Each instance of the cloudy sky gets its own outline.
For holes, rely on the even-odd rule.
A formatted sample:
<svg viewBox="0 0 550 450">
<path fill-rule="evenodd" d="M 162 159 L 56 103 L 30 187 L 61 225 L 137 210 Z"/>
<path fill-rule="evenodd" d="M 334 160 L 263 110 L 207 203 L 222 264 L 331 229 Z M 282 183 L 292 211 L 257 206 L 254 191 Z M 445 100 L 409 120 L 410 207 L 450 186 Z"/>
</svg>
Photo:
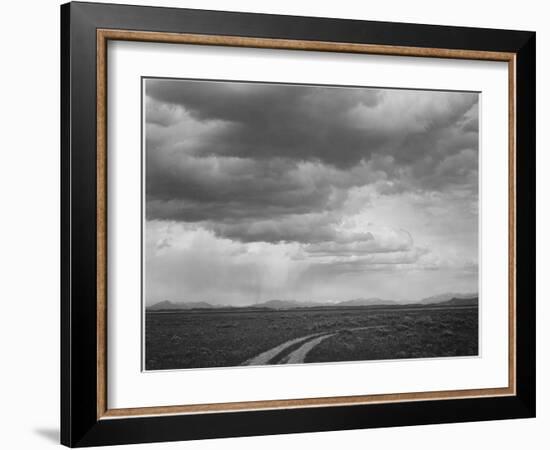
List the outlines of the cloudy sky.
<svg viewBox="0 0 550 450">
<path fill-rule="evenodd" d="M 470 93 L 181 80 L 149 79 L 145 81 L 145 288 L 147 305 L 163 300 L 180 301 L 206 301 L 216 304 L 244 305 L 274 299 L 337 301 L 366 297 L 413 300 L 445 292 L 477 292 L 478 260 L 478 94 Z"/>
</svg>

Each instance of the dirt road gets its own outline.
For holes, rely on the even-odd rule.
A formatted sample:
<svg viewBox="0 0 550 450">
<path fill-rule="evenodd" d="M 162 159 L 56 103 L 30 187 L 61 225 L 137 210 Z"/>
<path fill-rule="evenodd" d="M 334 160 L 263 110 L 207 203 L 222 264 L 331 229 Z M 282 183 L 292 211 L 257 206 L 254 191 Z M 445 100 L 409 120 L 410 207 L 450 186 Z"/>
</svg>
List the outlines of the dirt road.
<svg viewBox="0 0 550 450">
<path fill-rule="evenodd" d="M 296 364 L 303 363 L 308 353 L 323 341 L 334 336 L 339 333 L 346 331 L 352 332 L 358 330 L 385 328 L 384 326 L 368 326 L 364 327 L 357 327 L 342 329 L 334 331 L 317 333 L 293 339 L 285 342 L 244 362 L 243 365 L 256 365 L 279 364 Z M 287 355 L 281 358 L 281 356 L 288 348 L 302 343 L 301 345 L 293 350 Z"/>
</svg>

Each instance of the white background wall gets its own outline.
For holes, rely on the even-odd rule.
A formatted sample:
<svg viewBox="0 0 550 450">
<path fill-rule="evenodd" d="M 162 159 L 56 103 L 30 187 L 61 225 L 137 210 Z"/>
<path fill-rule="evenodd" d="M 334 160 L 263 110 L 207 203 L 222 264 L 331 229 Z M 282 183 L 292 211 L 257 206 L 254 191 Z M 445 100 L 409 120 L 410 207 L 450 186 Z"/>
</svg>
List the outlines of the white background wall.
<svg viewBox="0 0 550 450">
<path fill-rule="evenodd" d="M 0 93 L 0 203 L 2 215 L 0 222 L 1 307 L 0 315 L 0 447 L 8 449 L 40 449 L 57 445 L 59 414 L 59 137 L 59 0 L 28 0 L 6 2 L 2 5 Z M 468 0 L 459 2 L 390 0 L 367 2 L 349 0 L 329 1 L 281 0 L 260 2 L 251 0 L 133 1 L 138 4 L 362 19 L 533 30 L 537 32 L 537 154 L 538 216 L 537 220 L 538 392 L 538 415 L 537 419 L 340 432 L 144 445 L 134 448 L 235 449 L 323 448 L 387 448 L 458 449 L 491 447 L 501 450 L 522 448 L 543 449 L 550 445 L 550 392 L 549 383 L 550 353 L 546 344 L 550 339 L 550 327 L 544 328 L 548 312 L 550 265 L 544 256 L 549 249 L 550 210 L 546 194 L 550 192 L 550 178 L 546 174 L 550 161 L 548 150 L 550 142 L 548 105 L 550 72 L 550 14 L 543 2 L 535 0 L 487 2 Z"/>
</svg>

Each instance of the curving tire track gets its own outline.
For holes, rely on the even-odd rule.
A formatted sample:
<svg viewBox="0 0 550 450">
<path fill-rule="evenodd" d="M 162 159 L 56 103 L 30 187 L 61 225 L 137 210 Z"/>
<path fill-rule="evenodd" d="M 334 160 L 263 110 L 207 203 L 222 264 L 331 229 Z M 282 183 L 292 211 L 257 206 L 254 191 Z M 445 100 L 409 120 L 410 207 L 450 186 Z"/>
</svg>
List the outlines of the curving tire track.
<svg viewBox="0 0 550 450">
<path fill-rule="evenodd" d="M 289 354 L 286 358 L 284 358 L 281 364 L 294 364 L 303 363 L 308 353 L 315 347 L 323 341 L 335 335 L 337 333 L 332 333 L 334 334 L 329 334 L 318 337 L 307 342 L 294 351 Z"/>
<path fill-rule="evenodd" d="M 291 352 L 276 364 L 296 364 L 303 363 L 308 353 L 315 347 L 325 340 L 336 335 L 344 331 L 352 331 L 369 329 L 386 328 L 383 326 L 366 326 L 364 327 L 355 327 L 342 329 L 330 332 L 324 332 L 312 334 L 297 338 L 287 341 L 244 362 L 242 365 L 263 365 L 272 364 L 283 351 L 296 344 L 303 343 L 303 344 Z"/>
<path fill-rule="evenodd" d="M 241 365 L 266 365 L 279 354 L 289 347 L 309 339 L 316 337 L 324 333 L 317 333 L 293 339 L 260 354 L 255 357 L 246 361 Z"/>
</svg>

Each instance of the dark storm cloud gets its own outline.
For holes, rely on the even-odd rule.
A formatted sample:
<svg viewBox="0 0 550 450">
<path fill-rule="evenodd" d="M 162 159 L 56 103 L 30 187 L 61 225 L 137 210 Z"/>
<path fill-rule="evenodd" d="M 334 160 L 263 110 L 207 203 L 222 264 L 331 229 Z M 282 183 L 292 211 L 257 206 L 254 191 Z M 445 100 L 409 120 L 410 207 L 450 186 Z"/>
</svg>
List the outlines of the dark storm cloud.
<svg viewBox="0 0 550 450">
<path fill-rule="evenodd" d="M 378 103 L 382 91 L 376 90 L 352 89 L 343 90 L 326 87 L 314 87 L 308 86 L 252 83 L 168 80 L 147 80 L 147 95 L 165 104 L 181 105 L 200 119 L 218 119 L 244 123 L 265 123 L 275 118 L 282 118 L 288 114 L 313 114 L 310 108 L 317 107 L 327 113 L 338 114 L 358 104 L 373 106 Z"/>
<path fill-rule="evenodd" d="M 477 94 L 239 83 L 166 80 L 146 80 L 146 218 L 197 223 L 221 236 L 245 242 L 299 242 L 313 244 L 336 242 L 339 232 L 335 231 L 352 192 L 370 185 L 378 194 L 389 196 L 411 191 L 441 191 L 459 186 L 477 194 L 477 161 L 478 141 Z M 376 234 L 369 244 L 369 232 L 354 236 L 366 248 L 377 249 Z M 335 246 L 331 252 L 342 251 L 342 242 Z M 369 205 L 366 193 L 361 199 L 364 205 Z"/>
<path fill-rule="evenodd" d="M 311 244 L 306 251 L 311 252 L 317 251 L 315 245 L 330 243 L 340 247 L 351 244 L 360 243 L 367 243 L 369 249 L 374 249 L 376 244 L 371 244 L 375 239 L 374 235 L 366 230 L 349 234 L 337 231 L 334 226 L 341 217 L 337 214 L 325 212 L 316 214 L 297 214 L 268 219 L 249 221 L 240 221 L 229 223 L 202 224 L 206 228 L 210 228 L 219 235 L 232 239 L 249 242 L 255 242 L 260 241 L 274 243 L 285 241 L 307 243 Z"/>
<path fill-rule="evenodd" d="M 380 101 L 381 91 L 374 90 L 342 89 L 288 85 L 274 85 L 246 83 L 185 82 L 179 81 L 151 80 L 147 82 L 147 96 L 161 103 L 181 106 L 199 121 L 224 121 L 231 125 L 224 129 L 216 143 L 197 147 L 196 151 L 202 154 L 213 154 L 260 158 L 277 157 L 308 160 L 314 158 L 340 166 L 351 166 L 383 142 L 383 136 L 359 130 L 351 125 L 346 117 L 347 112 L 358 106 L 374 107 Z"/>
<path fill-rule="evenodd" d="M 179 153 L 163 156 L 162 151 L 147 153 L 147 216 L 152 219 L 159 218 L 197 222 L 205 220 L 224 221 L 243 219 L 272 219 L 284 216 L 330 211 L 339 208 L 347 197 L 350 188 L 385 179 L 385 173 L 364 162 L 348 170 L 327 166 L 317 161 L 299 162 L 293 160 L 276 158 L 261 160 L 217 156 L 199 157 Z"/>
<path fill-rule="evenodd" d="M 147 183 L 148 191 L 154 199 L 162 201 L 177 199 L 185 199 L 185 214 L 190 214 L 189 220 L 193 220 L 193 212 L 195 205 L 200 206 L 211 205 L 217 209 L 225 209 L 225 205 L 234 211 L 233 215 L 240 217 L 239 204 L 246 208 L 245 213 L 254 217 L 278 214 L 301 213 L 327 206 L 332 190 L 336 188 L 338 181 L 335 176 L 329 177 L 335 184 L 321 183 L 314 179 L 309 179 L 300 176 L 300 170 L 292 160 L 272 159 L 260 162 L 250 159 L 223 157 L 208 157 L 204 158 L 182 155 L 175 156 L 172 160 L 161 162 L 149 153 L 148 158 Z"/>
<path fill-rule="evenodd" d="M 316 87 L 308 86 L 210 82 L 171 80 L 148 80 L 147 85 L 147 96 L 163 105 L 180 106 L 198 121 L 223 121 L 228 125 L 218 132 L 217 140 L 196 145 L 194 151 L 203 155 L 225 155 L 258 158 L 276 157 L 307 160 L 316 159 L 340 167 L 349 167 L 377 153 L 391 155 L 398 161 L 411 162 L 423 155 L 432 153 L 434 144 L 445 145 L 438 152 L 449 153 L 457 143 L 445 144 L 446 131 L 477 102 L 477 94 L 450 94 L 443 92 L 420 93 L 430 98 L 430 104 L 421 104 L 418 112 L 411 113 L 410 108 L 419 94 L 414 91 L 394 91 L 375 89 Z M 403 104 L 394 104 L 392 110 L 385 110 L 383 106 L 388 98 L 403 97 Z M 403 123 L 403 116 L 410 119 L 409 123 Z M 426 107 L 431 110 L 422 113 Z"/>
</svg>

